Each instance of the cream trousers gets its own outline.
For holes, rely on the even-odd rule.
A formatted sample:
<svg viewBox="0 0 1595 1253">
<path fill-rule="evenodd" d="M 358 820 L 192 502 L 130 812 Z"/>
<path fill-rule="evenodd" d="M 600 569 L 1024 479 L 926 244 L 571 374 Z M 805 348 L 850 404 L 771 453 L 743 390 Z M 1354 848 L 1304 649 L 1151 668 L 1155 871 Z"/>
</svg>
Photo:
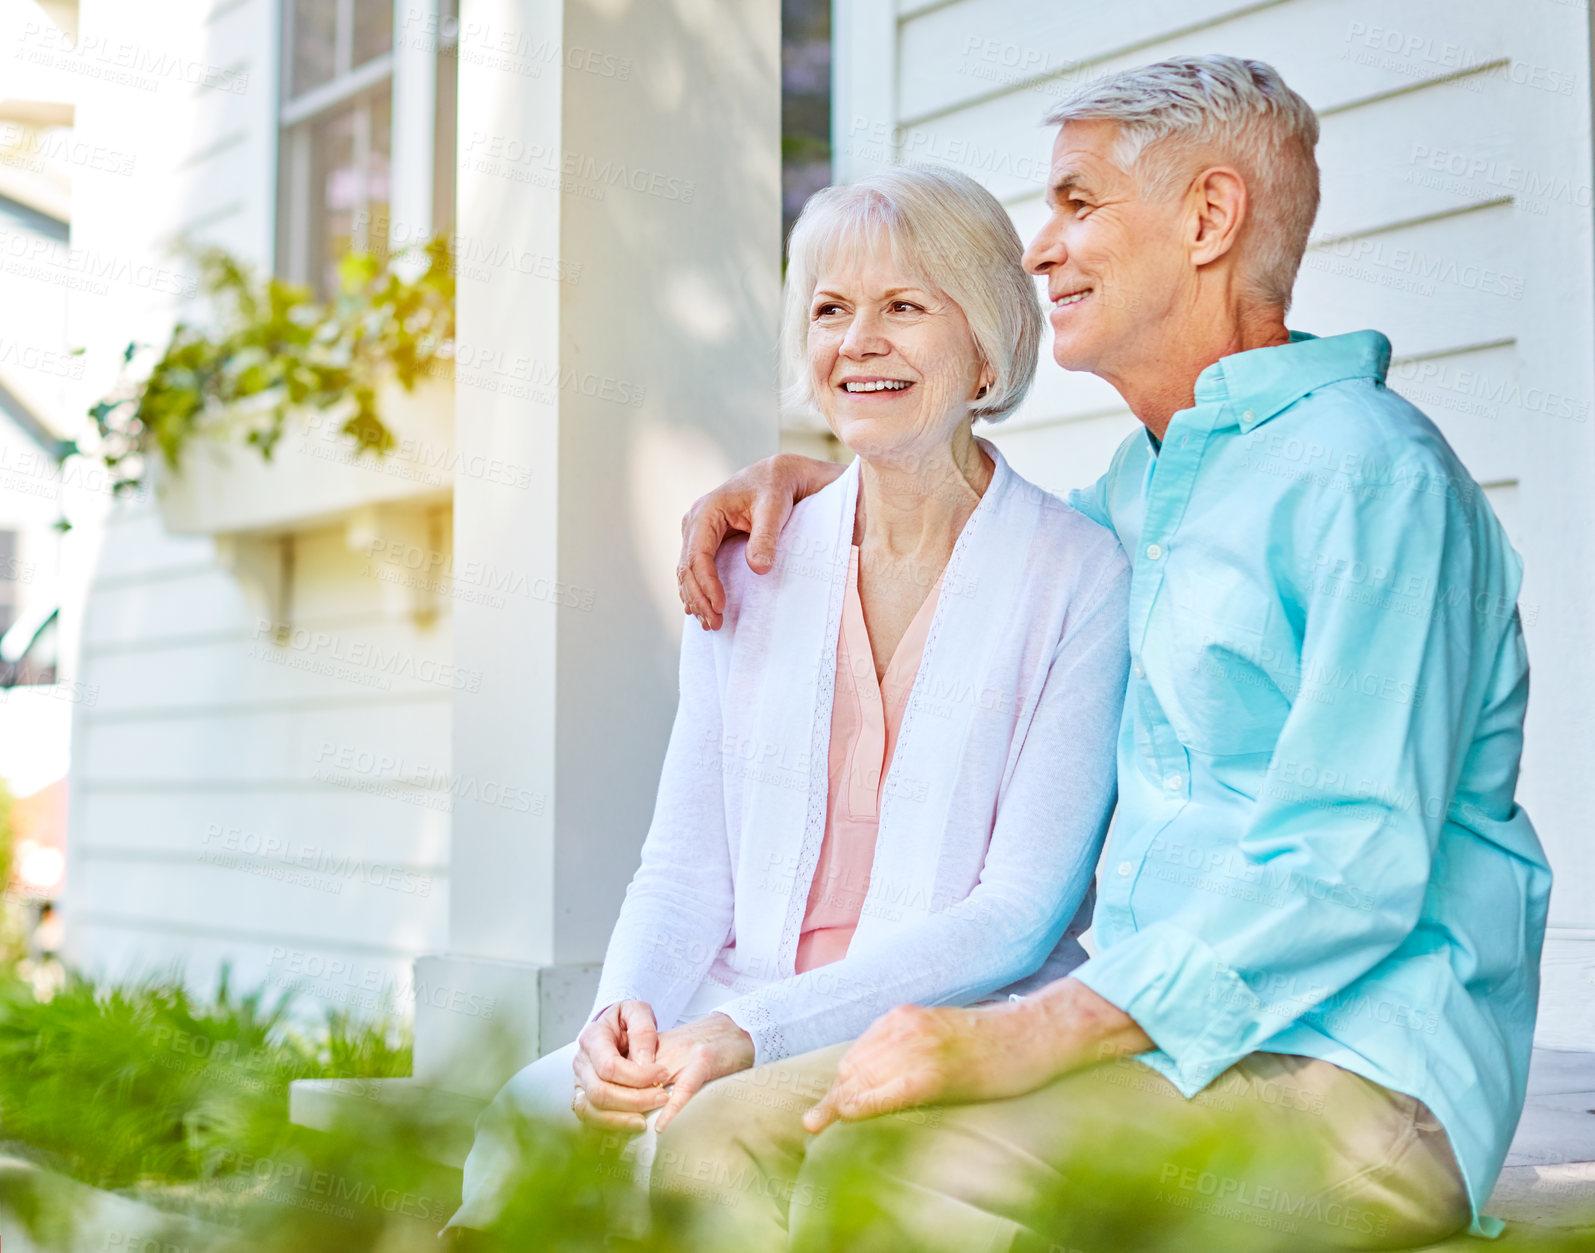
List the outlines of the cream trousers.
<svg viewBox="0 0 1595 1253">
<path fill-rule="evenodd" d="M 653 1190 L 702 1199 L 694 1249 L 810 1253 L 826 1250 L 1032 1250 L 1036 1253 L 1120 1253 L 1124 1250 L 1394 1249 L 1431 1242 L 1462 1228 L 1471 1212 L 1447 1137 L 1425 1105 L 1325 1062 L 1292 1055 L 1252 1054 L 1190 1100 L 1154 1071 L 1130 1059 L 1073 1072 L 1024 1097 L 970 1105 L 926 1108 L 806 1134 L 798 1121 L 833 1078 L 845 1044 L 721 1079 L 698 1094 L 661 1138 L 653 1169 Z"/>
</svg>

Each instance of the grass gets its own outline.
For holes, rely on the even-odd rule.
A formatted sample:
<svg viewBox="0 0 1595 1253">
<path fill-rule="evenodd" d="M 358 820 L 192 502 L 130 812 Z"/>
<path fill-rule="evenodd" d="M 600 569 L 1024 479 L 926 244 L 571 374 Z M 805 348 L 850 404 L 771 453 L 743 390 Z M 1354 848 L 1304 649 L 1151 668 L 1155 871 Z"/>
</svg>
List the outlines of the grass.
<svg viewBox="0 0 1595 1253">
<path fill-rule="evenodd" d="M 198 1000 L 174 978 L 105 987 L 73 975 L 48 999 L 37 998 L 28 982 L 0 976 L 0 1136 L 5 1154 L 29 1159 L 50 1173 L 0 1174 L 0 1206 L 20 1220 L 43 1247 L 65 1250 L 106 1247 L 103 1234 L 80 1229 L 85 1194 L 63 1178 L 119 1193 L 167 1214 L 159 1234 L 116 1235 L 127 1247 L 183 1249 L 190 1253 L 349 1253 L 353 1250 L 439 1250 L 437 1233 L 459 1202 L 459 1173 L 432 1162 L 425 1128 L 383 1104 L 355 1102 L 343 1124 L 326 1133 L 298 1129 L 287 1122 L 289 1082 L 299 1078 L 403 1076 L 410 1072 L 409 1048 L 390 1028 L 330 1015 L 317 1031 L 294 1027 L 285 998 L 269 1002 L 262 991 L 238 993 L 224 976 L 213 998 Z M 526 1129 L 531 1178 L 515 1204 L 517 1249 L 578 1250 L 607 1248 L 611 1208 L 630 1199 L 624 1179 L 593 1140 L 534 1126 Z M 656 1241 L 649 1248 L 686 1248 Z"/>
<path fill-rule="evenodd" d="M 361 1027 L 334 1015 L 315 1036 L 291 1029 L 284 997 L 268 1005 L 263 991 L 237 994 L 224 972 L 214 999 L 198 1003 L 174 977 L 127 986 L 101 987 L 74 975 L 46 1001 L 27 984 L 14 978 L 0 983 L 0 1137 L 22 1144 L 43 1163 L 92 1185 L 108 1189 L 198 1180 L 214 1174 L 230 1152 L 270 1153 L 287 1133 L 287 1086 L 291 1080 L 336 1074 L 391 1075 L 409 1073 L 409 1049 L 384 1027 Z"/>
</svg>

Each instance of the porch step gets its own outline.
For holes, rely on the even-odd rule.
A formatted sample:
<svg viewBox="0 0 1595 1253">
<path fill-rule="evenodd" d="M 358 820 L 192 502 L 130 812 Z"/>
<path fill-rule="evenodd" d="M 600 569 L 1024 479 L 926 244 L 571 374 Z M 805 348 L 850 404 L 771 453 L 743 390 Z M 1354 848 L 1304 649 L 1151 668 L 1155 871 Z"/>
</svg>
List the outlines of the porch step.
<svg viewBox="0 0 1595 1253">
<path fill-rule="evenodd" d="M 1581 1162 L 1546 1166 L 1509 1167 L 1504 1170 L 1490 1201 L 1487 1211 L 1509 1222 L 1565 1229 L 1589 1229 L 1595 1233 L 1595 1162 Z"/>
<path fill-rule="evenodd" d="M 1507 1230 L 1499 1240 L 1489 1241 L 1462 1236 L 1429 1247 L 1433 1253 L 1511 1253 L 1547 1250 L 1595 1249 L 1595 1105 L 1595 1052 L 1537 1049 L 1533 1052 L 1525 1108 L 1503 1171 L 1485 1211 L 1508 1222 Z"/>
<path fill-rule="evenodd" d="M 145 1204 L 130 1197 L 105 1191 L 44 1169 L 26 1159 L 0 1156 L 0 1243 L 8 1253 L 55 1253 L 59 1250 L 147 1250 L 151 1253 L 177 1253 L 223 1247 L 233 1235 L 227 1229 Z M 32 1209 L 31 1196 L 44 1204 L 52 1217 L 45 1223 L 48 1229 L 36 1241 L 20 1215 Z"/>
<path fill-rule="evenodd" d="M 370 1120 L 373 1112 L 385 1114 L 426 1131 L 427 1156 L 439 1164 L 456 1168 L 462 1167 L 471 1145 L 476 1118 L 489 1102 L 484 1098 L 469 1096 L 424 1084 L 412 1078 L 295 1080 L 290 1086 L 289 1113 L 291 1123 L 315 1130 L 333 1131 L 341 1127 L 358 1127 Z"/>
</svg>

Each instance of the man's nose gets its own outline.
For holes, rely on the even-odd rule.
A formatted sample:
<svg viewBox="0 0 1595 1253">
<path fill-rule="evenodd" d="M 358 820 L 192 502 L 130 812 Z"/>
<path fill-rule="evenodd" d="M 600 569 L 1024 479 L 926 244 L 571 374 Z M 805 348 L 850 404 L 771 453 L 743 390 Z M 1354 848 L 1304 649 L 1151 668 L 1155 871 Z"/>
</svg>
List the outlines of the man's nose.
<svg viewBox="0 0 1595 1253">
<path fill-rule="evenodd" d="M 1065 258 L 1061 240 L 1058 235 L 1047 227 L 1043 227 L 1031 240 L 1022 257 L 1022 263 L 1026 271 L 1035 275 L 1044 275 L 1051 269 L 1061 264 Z"/>
</svg>

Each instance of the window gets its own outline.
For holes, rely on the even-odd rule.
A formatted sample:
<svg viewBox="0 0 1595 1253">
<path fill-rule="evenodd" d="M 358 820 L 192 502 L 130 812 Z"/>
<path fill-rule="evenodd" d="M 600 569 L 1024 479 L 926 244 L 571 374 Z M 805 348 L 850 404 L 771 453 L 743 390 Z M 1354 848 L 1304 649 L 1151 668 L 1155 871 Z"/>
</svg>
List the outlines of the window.
<svg viewBox="0 0 1595 1253">
<path fill-rule="evenodd" d="M 451 229 L 454 219 L 458 62 L 458 0 L 424 0 L 403 6 L 397 30 L 393 0 L 282 0 L 284 37 L 276 268 L 283 277 L 307 284 L 326 297 L 336 291 L 338 262 L 350 250 L 386 255 Z"/>
<path fill-rule="evenodd" d="M 435 233 L 452 233 L 456 219 L 455 197 L 456 193 L 459 59 L 458 54 L 458 0 L 440 0 L 439 27 L 436 56 L 436 121 L 434 131 L 432 209 L 432 226 Z"/>
<path fill-rule="evenodd" d="M 826 0 L 782 0 L 782 126 L 783 248 L 799 212 L 810 196 L 832 182 L 831 142 L 831 4 Z"/>
<path fill-rule="evenodd" d="M 4 634 L 16 619 L 18 606 L 17 587 L 20 581 L 20 571 L 17 556 L 17 533 L 13 531 L 0 531 L 0 637 Z"/>
<path fill-rule="evenodd" d="M 0 689 L 21 685 L 51 684 L 55 682 L 58 635 L 58 615 L 53 609 L 46 613 L 37 596 L 32 597 L 32 606 L 23 606 L 20 591 L 21 584 L 33 582 L 35 564 L 20 557 L 20 535 L 14 531 L 0 531 L 0 639 L 15 625 L 21 634 L 19 639 L 7 642 L 15 647 L 15 655 L 9 660 L 0 655 Z"/>
<path fill-rule="evenodd" d="M 386 254 L 391 174 L 394 41 L 392 0 L 284 0 L 284 46 L 277 252 L 279 273 L 327 295 L 337 290 L 337 263 L 350 249 Z"/>
</svg>

